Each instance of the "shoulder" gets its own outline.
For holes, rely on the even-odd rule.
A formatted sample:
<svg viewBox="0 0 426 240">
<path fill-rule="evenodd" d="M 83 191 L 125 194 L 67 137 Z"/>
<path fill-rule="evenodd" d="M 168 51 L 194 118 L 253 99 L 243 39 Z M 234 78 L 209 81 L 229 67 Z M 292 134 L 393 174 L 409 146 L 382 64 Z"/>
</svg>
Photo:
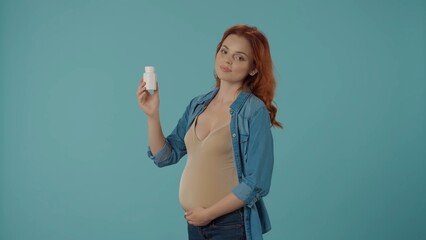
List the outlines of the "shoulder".
<svg viewBox="0 0 426 240">
<path fill-rule="evenodd" d="M 265 103 L 259 98 L 255 95 L 251 93 L 249 93 L 249 96 L 246 103 L 247 104 L 253 108 L 253 109 L 258 110 L 263 109 L 267 109 Z"/>
<path fill-rule="evenodd" d="M 259 114 L 270 117 L 269 116 L 269 112 L 264 102 L 259 98 L 253 94 L 251 93 L 247 93 L 248 95 L 247 99 L 244 104 L 241 110 L 241 114 L 243 114 L 244 118 L 248 119 L 252 119 L 254 117 L 259 115 Z"/>
</svg>

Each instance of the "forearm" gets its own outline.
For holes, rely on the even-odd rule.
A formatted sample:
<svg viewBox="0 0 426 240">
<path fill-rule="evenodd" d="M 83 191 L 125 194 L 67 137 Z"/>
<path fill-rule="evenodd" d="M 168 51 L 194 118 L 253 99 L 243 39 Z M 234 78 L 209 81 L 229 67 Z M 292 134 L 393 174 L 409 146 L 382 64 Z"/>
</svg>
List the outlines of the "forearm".
<svg viewBox="0 0 426 240">
<path fill-rule="evenodd" d="M 239 199 L 236 195 L 231 192 L 212 206 L 206 209 L 211 220 L 221 216 L 238 209 L 244 207 L 245 203 Z"/>
<path fill-rule="evenodd" d="M 159 114 L 155 115 L 157 116 L 152 117 L 148 117 L 148 137 L 150 149 L 153 154 L 157 153 L 163 147 L 165 143 L 165 139 L 164 135 L 162 131 Z"/>
</svg>

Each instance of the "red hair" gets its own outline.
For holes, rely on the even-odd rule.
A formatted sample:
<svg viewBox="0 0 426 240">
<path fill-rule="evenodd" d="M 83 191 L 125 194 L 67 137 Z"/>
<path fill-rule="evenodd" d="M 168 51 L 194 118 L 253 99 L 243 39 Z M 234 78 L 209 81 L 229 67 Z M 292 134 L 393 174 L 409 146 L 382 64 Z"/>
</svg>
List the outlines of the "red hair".
<svg viewBox="0 0 426 240">
<path fill-rule="evenodd" d="M 229 35 L 234 34 L 243 37 L 249 41 L 253 52 L 253 63 L 254 69 L 257 69 L 257 74 L 252 76 L 248 75 L 243 81 L 243 85 L 240 89 L 248 89 L 256 96 L 264 102 L 269 112 L 272 126 L 283 128 L 282 124 L 276 120 L 277 108 L 273 102 L 273 100 L 275 93 L 276 83 L 273 71 L 272 57 L 271 57 L 269 44 L 267 39 L 264 34 L 255 27 L 244 25 L 235 25 L 226 30 L 223 35 L 222 39 L 219 43 L 216 50 L 216 54 L 218 53 L 224 41 Z M 215 74 L 216 82 L 216 87 L 220 87 L 220 80 Z"/>
</svg>

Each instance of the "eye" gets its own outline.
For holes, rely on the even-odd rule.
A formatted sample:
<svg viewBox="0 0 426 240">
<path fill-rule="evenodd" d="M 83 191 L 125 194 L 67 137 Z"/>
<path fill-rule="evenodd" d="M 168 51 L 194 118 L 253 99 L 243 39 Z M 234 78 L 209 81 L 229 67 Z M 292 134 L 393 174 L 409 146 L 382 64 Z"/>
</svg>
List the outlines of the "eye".
<svg viewBox="0 0 426 240">
<path fill-rule="evenodd" d="M 245 61 L 245 58 L 244 57 L 240 55 L 236 55 L 235 57 L 234 55 L 234 59 L 238 61 Z"/>
<path fill-rule="evenodd" d="M 223 54 L 226 54 L 228 52 L 224 49 L 222 49 L 219 51 Z"/>
</svg>

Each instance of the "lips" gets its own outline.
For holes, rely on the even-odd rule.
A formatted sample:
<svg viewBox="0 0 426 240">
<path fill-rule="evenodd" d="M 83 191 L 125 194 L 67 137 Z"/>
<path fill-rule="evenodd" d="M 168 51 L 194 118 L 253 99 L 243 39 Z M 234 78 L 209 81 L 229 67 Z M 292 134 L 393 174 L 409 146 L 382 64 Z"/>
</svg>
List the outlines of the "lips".
<svg viewBox="0 0 426 240">
<path fill-rule="evenodd" d="M 224 66 L 220 66 L 220 69 L 224 72 L 231 72 L 233 71 L 229 68 Z"/>
</svg>

